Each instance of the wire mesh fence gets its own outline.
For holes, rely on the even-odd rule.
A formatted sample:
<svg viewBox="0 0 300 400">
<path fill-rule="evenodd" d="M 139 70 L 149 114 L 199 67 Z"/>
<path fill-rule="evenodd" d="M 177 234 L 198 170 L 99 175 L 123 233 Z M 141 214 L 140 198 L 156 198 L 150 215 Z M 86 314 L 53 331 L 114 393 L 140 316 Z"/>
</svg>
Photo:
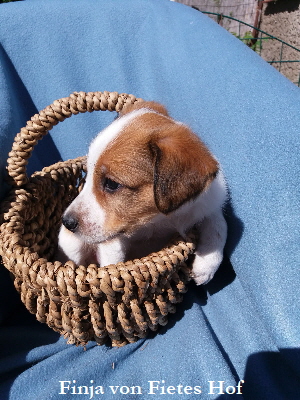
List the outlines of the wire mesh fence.
<svg viewBox="0 0 300 400">
<path fill-rule="evenodd" d="M 233 17 L 217 13 L 202 11 L 202 13 L 206 14 L 212 18 L 239 39 L 243 41 L 246 45 L 256 52 L 266 61 L 275 67 L 279 71 L 299 87 L 300 87 L 300 49 L 297 48 L 276 37 L 253 26 L 237 19 Z"/>
</svg>

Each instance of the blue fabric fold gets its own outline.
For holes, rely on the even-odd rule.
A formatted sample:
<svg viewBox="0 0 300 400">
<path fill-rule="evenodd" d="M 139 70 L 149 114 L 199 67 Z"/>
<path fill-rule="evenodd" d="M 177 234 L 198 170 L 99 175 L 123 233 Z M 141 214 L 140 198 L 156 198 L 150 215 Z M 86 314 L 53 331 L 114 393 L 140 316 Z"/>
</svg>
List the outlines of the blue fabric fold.
<svg viewBox="0 0 300 400">
<path fill-rule="evenodd" d="M 84 348 L 67 345 L 65 340 L 45 325 L 38 323 L 22 305 L 7 271 L 0 265 L 0 398 L 13 400 L 94 398 L 107 400 L 119 398 L 130 399 L 226 399 L 235 394 L 246 399 L 299 399 L 300 352 L 299 277 L 299 216 L 300 90 L 238 40 L 206 16 L 191 8 L 168 0 L 64 0 L 29 0 L 0 5 L 0 191 L 3 199 L 7 190 L 4 183 L 6 159 L 15 135 L 31 116 L 58 98 L 67 96 L 74 91 L 113 91 L 131 93 L 138 97 L 163 103 L 173 117 L 191 126 L 203 139 L 218 158 L 225 173 L 231 198 L 225 210 L 229 228 L 224 261 L 212 282 L 204 287 L 197 287 L 192 283 L 176 313 L 170 316 L 168 325 L 133 344 L 117 349 L 90 343 Z M 34 151 L 28 167 L 30 173 L 54 162 L 86 154 L 90 140 L 116 116 L 112 113 L 95 112 L 75 116 L 57 125 L 40 143 Z"/>
</svg>

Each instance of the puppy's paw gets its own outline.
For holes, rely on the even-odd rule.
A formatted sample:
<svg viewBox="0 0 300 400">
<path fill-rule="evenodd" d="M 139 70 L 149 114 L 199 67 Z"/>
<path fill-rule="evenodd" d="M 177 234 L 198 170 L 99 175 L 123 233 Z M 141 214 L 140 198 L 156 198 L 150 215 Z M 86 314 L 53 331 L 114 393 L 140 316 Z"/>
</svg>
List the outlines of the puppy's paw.
<svg viewBox="0 0 300 400">
<path fill-rule="evenodd" d="M 199 285 L 207 284 L 214 276 L 220 264 L 220 261 L 218 260 L 211 259 L 211 257 L 202 257 L 198 255 L 196 255 L 193 265 L 192 272 L 192 277 L 196 284 Z"/>
<path fill-rule="evenodd" d="M 209 273 L 201 271 L 202 272 L 194 272 L 193 270 L 192 275 L 192 277 L 196 284 L 199 285 L 204 285 L 208 283 L 214 276 L 214 273 Z"/>
</svg>

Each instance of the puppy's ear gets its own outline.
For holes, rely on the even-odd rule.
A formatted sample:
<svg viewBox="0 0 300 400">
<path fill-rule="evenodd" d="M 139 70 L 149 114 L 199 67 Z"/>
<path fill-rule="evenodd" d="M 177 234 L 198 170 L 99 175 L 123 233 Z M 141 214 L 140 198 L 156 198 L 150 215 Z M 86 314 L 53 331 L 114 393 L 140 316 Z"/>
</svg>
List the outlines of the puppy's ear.
<svg viewBox="0 0 300 400">
<path fill-rule="evenodd" d="M 154 195 L 156 206 L 162 213 L 167 214 L 175 210 L 185 202 L 194 198 L 199 194 L 206 189 L 216 176 L 219 168 L 217 162 L 206 147 L 196 135 L 190 131 L 188 127 L 170 122 L 170 127 L 150 143 L 150 148 L 154 158 Z"/>
<path fill-rule="evenodd" d="M 133 104 L 129 104 L 124 106 L 124 108 L 120 111 L 119 115 L 122 116 L 132 111 L 144 108 L 155 111 L 156 112 L 165 116 L 168 116 L 168 113 L 165 107 L 159 103 L 151 101 L 148 102 L 144 101 L 138 101 Z"/>
</svg>

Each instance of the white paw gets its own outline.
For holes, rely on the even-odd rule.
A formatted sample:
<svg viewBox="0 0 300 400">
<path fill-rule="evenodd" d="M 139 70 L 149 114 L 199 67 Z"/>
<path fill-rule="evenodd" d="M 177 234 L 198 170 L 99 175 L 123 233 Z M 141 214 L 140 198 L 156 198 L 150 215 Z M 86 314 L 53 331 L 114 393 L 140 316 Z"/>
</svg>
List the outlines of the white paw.
<svg viewBox="0 0 300 400">
<path fill-rule="evenodd" d="M 195 273 L 193 270 L 192 277 L 193 279 L 197 285 L 204 285 L 208 283 L 214 276 L 214 273 L 204 273 L 206 272 Z"/>
<path fill-rule="evenodd" d="M 201 285 L 206 284 L 213 278 L 220 264 L 220 260 L 212 259 L 211 258 L 206 256 L 207 257 L 196 256 L 193 264 L 192 273 L 192 277 L 197 285 Z"/>
</svg>

